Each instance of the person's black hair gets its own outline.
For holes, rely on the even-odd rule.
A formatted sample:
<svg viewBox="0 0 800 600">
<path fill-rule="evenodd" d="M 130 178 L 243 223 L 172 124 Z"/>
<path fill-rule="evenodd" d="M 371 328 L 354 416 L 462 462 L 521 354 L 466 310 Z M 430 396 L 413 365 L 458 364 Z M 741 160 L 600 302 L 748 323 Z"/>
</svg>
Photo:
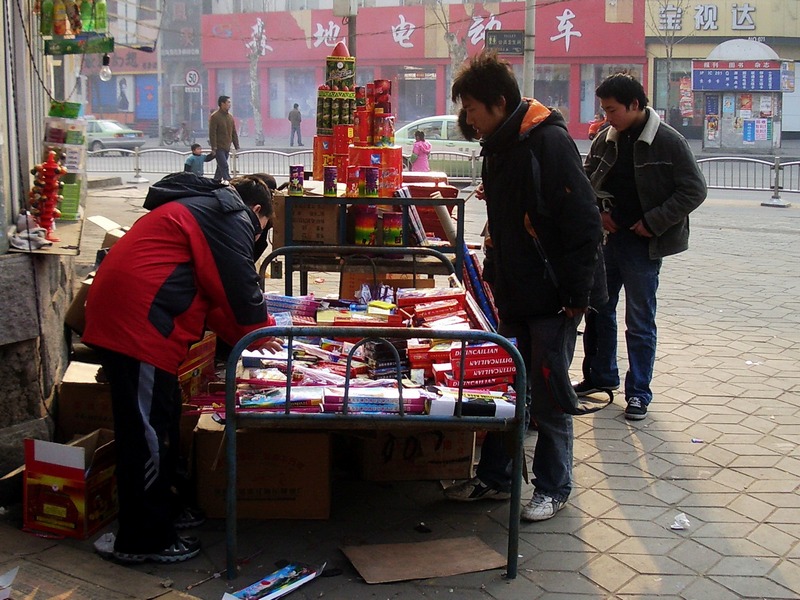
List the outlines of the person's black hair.
<svg viewBox="0 0 800 600">
<path fill-rule="evenodd" d="M 463 137 L 468 141 L 477 140 L 479 136 L 475 128 L 467 122 L 467 115 L 465 109 L 461 108 L 458 114 L 457 125 Z"/>
<path fill-rule="evenodd" d="M 234 187 L 246 205 L 251 207 L 257 205 L 261 205 L 261 215 L 269 217 L 273 217 L 274 211 L 272 193 L 267 184 L 259 177 L 252 175 L 243 175 L 232 178 L 230 185 Z"/>
<path fill-rule="evenodd" d="M 500 103 L 501 98 L 505 98 L 505 110 L 508 115 L 521 103 L 521 95 L 518 83 L 508 62 L 499 58 L 495 51 L 484 51 L 471 59 L 456 75 L 451 88 L 453 102 L 459 102 L 464 96 L 468 96 L 488 107 L 495 106 Z"/>
<path fill-rule="evenodd" d="M 293 107 L 296 109 L 299 108 L 299 104 L 298 103 L 294 103 Z"/>
<path fill-rule="evenodd" d="M 193 151 L 196 149 L 203 147 L 198 143 L 194 143 L 190 146 L 190 150 Z"/>
<path fill-rule="evenodd" d="M 230 97 L 226 95 L 220 95 L 218 99 L 218 106 L 222 107 L 221 106 L 221 105 L 231 99 L 230 98 Z"/>
<path fill-rule="evenodd" d="M 253 173 L 251 176 L 259 179 L 264 182 L 271 191 L 275 191 L 277 188 L 277 182 L 274 176 L 270 174 L 266 173 Z"/>
<path fill-rule="evenodd" d="M 629 108 L 635 99 L 638 101 L 639 109 L 644 110 L 647 106 L 649 101 L 641 83 L 632 76 L 624 73 L 618 73 L 609 76 L 596 88 L 595 95 L 601 99 L 613 99 Z"/>
<path fill-rule="evenodd" d="M 424 131 L 420 130 L 416 130 L 414 133 L 415 137 L 415 139 L 422 141 L 426 140 L 425 139 L 425 135 Z"/>
</svg>

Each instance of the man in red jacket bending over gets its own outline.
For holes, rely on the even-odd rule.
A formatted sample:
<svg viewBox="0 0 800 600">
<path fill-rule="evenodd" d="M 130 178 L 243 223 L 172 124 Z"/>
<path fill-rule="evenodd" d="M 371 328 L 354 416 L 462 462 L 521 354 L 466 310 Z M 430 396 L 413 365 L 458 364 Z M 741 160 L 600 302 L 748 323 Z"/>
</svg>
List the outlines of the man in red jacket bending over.
<svg viewBox="0 0 800 600">
<path fill-rule="evenodd" d="M 103 368 L 111 386 L 117 454 L 117 473 L 120 509 L 113 556 L 125 562 L 178 562 L 199 554 L 199 539 L 177 535 L 179 509 L 171 490 L 177 459 L 180 406 L 177 371 L 191 344 L 202 338 L 206 325 L 232 346 L 248 332 L 271 324 L 254 265 L 254 241 L 273 214 L 271 191 L 261 180 L 247 176 L 234 179 L 231 186 L 186 172 L 169 175 L 150 188 L 143 207 L 149 209 L 113 247 L 98 270 L 87 298 L 84 342 L 100 350 Z M 270 340 L 264 347 L 276 351 L 280 341 Z"/>
</svg>

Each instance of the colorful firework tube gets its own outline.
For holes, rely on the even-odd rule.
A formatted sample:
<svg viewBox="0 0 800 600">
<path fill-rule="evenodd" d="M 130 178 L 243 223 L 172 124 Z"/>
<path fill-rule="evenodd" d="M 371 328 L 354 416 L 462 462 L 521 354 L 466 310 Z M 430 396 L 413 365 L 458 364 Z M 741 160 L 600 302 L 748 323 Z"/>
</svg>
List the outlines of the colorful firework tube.
<svg viewBox="0 0 800 600">
<path fill-rule="evenodd" d="M 304 165 L 290 165 L 289 169 L 290 173 L 288 191 L 288 196 L 303 196 L 304 192 L 303 186 L 304 182 Z"/>
<path fill-rule="evenodd" d="M 323 175 L 323 195 L 327 197 L 337 197 L 337 166 L 324 166 Z"/>
<path fill-rule="evenodd" d="M 364 187 L 364 197 L 378 197 L 379 185 L 379 167 L 366 166 L 361 168 L 364 170 L 365 189 Z"/>
</svg>

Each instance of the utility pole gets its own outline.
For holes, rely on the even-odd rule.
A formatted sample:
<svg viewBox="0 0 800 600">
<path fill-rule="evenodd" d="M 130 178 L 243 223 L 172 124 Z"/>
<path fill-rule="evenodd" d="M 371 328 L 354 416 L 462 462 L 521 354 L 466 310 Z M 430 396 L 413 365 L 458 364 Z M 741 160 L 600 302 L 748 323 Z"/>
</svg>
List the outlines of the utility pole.
<svg viewBox="0 0 800 600">
<path fill-rule="evenodd" d="M 356 44 L 357 34 L 357 5 L 352 13 L 347 17 L 348 31 L 348 49 L 351 56 L 357 56 L 357 48 Z"/>
<path fill-rule="evenodd" d="M 534 98 L 535 62 L 535 0 L 526 0 L 525 15 L 524 59 L 523 62 L 523 96 L 529 98 Z"/>
</svg>

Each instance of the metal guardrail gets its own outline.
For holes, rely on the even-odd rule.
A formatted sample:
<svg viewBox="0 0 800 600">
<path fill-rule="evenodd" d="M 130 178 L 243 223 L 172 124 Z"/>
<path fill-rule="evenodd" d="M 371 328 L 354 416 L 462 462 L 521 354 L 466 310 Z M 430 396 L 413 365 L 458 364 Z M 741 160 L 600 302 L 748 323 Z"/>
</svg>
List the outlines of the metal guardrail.
<svg viewBox="0 0 800 600">
<path fill-rule="evenodd" d="M 782 192 L 800 193 L 800 161 L 781 162 L 781 158 L 766 159 L 732 156 L 703 157 L 697 161 L 710 189 L 773 191 L 772 201 L 765 204 L 771 206 L 783 206 L 780 196 Z M 182 171 L 185 159 L 191 152 L 162 148 L 127 150 L 104 150 L 88 153 L 87 174 L 133 172 L 133 182 L 146 182 L 141 173 L 165 174 Z M 277 177 L 289 178 L 289 166 L 295 164 L 312 165 L 314 153 L 310 150 L 291 153 L 266 149 L 249 149 L 231 153 L 230 165 L 232 174 L 264 172 L 270 173 Z M 435 167 L 443 166 L 453 183 L 477 184 L 480 178 L 481 157 L 474 150 L 470 154 L 458 152 L 431 152 L 430 161 Z M 205 174 L 212 177 L 216 163 L 210 162 L 205 165 Z"/>
<path fill-rule="evenodd" d="M 192 153 L 168 148 L 138 149 L 133 150 L 123 149 L 107 149 L 88 152 L 87 167 L 86 171 L 90 174 L 115 173 L 133 173 L 133 182 L 146 183 L 141 173 L 166 174 L 183 171 L 185 159 Z M 310 167 L 313 162 L 313 153 L 310 149 L 292 153 L 266 149 L 250 149 L 231 153 L 230 160 L 231 173 L 235 175 L 243 173 L 269 173 L 275 176 L 289 179 L 289 165 L 302 164 Z M 455 152 L 432 152 L 430 159 L 433 163 L 445 161 L 449 178 L 452 182 L 477 184 L 480 174 L 480 157 L 474 150 L 471 154 Z M 214 162 L 208 162 L 204 168 L 204 175 L 213 176 L 216 167 Z"/>
</svg>

